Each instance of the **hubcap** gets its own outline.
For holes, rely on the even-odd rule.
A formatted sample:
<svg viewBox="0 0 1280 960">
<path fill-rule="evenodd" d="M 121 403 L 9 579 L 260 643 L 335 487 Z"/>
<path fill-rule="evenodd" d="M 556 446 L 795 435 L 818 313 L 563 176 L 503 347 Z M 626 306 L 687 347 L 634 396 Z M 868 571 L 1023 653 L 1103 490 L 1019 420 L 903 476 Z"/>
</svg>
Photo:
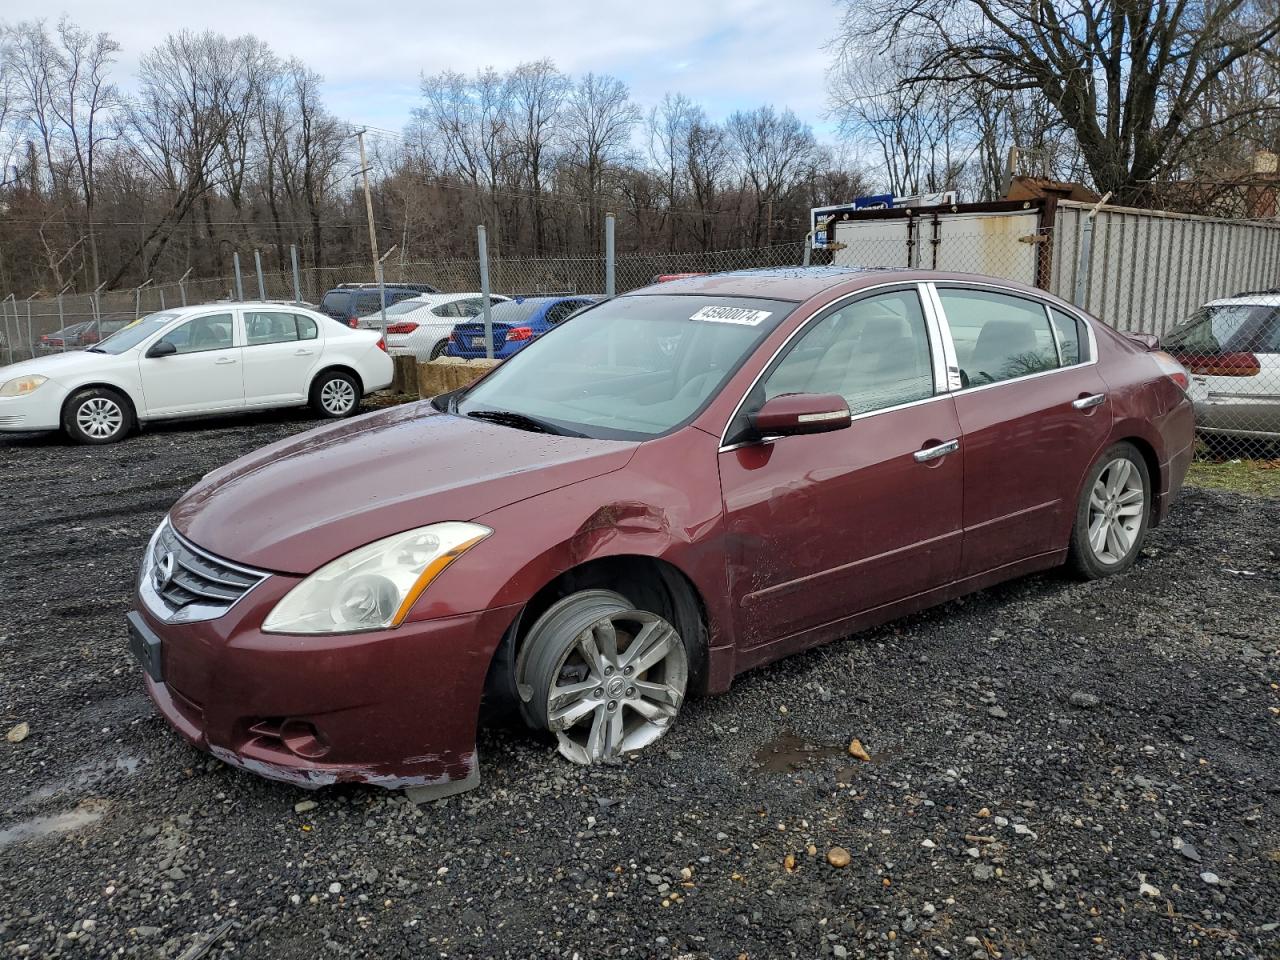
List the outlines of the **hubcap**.
<svg viewBox="0 0 1280 960">
<path fill-rule="evenodd" d="M 355 402 L 355 391 L 351 384 L 345 380 L 335 378 L 328 381 L 323 385 L 320 395 L 321 403 L 327 412 L 337 415 L 344 414 L 350 410 Z"/>
<path fill-rule="evenodd" d="M 556 734 L 561 754 L 572 761 L 583 764 L 618 761 L 622 754 L 643 748 L 668 731 L 684 699 L 689 669 L 685 647 L 673 625 L 649 612 L 633 610 L 607 614 L 580 632 L 560 663 L 547 698 L 548 727 Z"/>
<path fill-rule="evenodd" d="M 105 439 L 111 437 L 122 428 L 124 421 L 123 411 L 117 402 L 105 397 L 92 397 L 81 404 L 76 412 L 76 421 L 79 428 L 88 436 L 95 439 Z"/>
<path fill-rule="evenodd" d="M 1119 458 L 1108 463 L 1099 476 L 1090 493 L 1088 516 L 1088 533 L 1090 546 L 1096 558 L 1104 564 L 1117 564 L 1124 560 L 1132 550 L 1142 523 L 1145 506 L 1145 491 L 1141 475 L 1129 459 Z"/>
</svg>

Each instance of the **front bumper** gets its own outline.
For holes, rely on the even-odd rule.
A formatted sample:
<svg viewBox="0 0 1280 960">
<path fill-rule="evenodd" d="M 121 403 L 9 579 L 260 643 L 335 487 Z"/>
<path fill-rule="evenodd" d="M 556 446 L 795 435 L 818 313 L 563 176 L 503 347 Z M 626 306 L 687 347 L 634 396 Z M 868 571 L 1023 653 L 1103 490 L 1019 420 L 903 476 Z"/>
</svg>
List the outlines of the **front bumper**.
<svg viewBox="0 0 1280 960">
<path fill-rule="evenodd" d="M 51 379 L 27 395 L 15 397 L 0 397 L 0 432 L 21 432 L 55 430 L 61 427 L 61 408 L 69 392 Z M 0 371 L 0 382 L 6 378 Z"/>
<path fill-rule="evenodd" d="M 368 783 L 389 788 L 431 788 L 441 796 L 479 783 L 475 739 L 481 697 L 490 660 L 518 608 L 511 607 L 405 624 L 399 629 L 352 635 L 308 637 L 264 634 L 258 628 L 269 611 L 298 580 L 274 575 L 251 590 L 241 601 L 216 620 L 179 624 L 161 621 L 138 597 L 134 625 L 159 639 L 159 679 L 146 675 L 146 689 L 161 714 L 184 739 L 233 766 L 309 789 L 342 782 Z"/>
</svg>

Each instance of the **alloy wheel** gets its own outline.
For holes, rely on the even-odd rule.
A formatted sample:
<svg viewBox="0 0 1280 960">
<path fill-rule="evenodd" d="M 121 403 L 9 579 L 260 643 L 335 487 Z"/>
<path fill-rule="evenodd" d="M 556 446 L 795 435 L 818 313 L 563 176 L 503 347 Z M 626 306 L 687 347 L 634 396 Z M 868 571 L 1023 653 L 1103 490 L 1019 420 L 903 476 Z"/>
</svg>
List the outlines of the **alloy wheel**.
<svg viewBox="0 0 1280 960">
<path fill-rule="evenodd" d="M 99 396 L 86 399 L 76 410 L 76 424 L 85 435 L 96 440 L 104 440 L 113 436 L 122 429 L 125 420 L 124 412 L 119 404 L 108 397 Z"/>
<path fill-rule="evenodd" d="M 688 662 L 684 644 L 675 628 L 663 618 L 645 611 L 629 610 L 604 614 L 579 632 L 558 663 L 546 700 L 547 726 L 556 734 L 560 753 L 573 762 L 584 764 L 616 762 L 623 753 L 638 750 L 658 739 L 671 727 L 683 701 L 688 680 Z"/>
<path fill-rule="evenodd" d="M 1091 550 L 1099 562 L 1106 564 L 1118 564 L 1128 556 L 1134 545 L 1141 529 L 1146 503 L 1146 493 L 1141 473 L 1129 459 L 1121 457 L 1108 462 L 1098 477 L 1090 493 L 1088 511 L 1088 538 Z"/>
<path fill-rule="evenodd" d="M 320 393 L 320 401 L 325 410 L 332 415 L 339 416 L 343 415 L 350 411 L 354 405 L 356 400 L 355 391 L 351 383 L 344 379 L 334 378 L 327 381 L 322 387 Z"/>
</svg>

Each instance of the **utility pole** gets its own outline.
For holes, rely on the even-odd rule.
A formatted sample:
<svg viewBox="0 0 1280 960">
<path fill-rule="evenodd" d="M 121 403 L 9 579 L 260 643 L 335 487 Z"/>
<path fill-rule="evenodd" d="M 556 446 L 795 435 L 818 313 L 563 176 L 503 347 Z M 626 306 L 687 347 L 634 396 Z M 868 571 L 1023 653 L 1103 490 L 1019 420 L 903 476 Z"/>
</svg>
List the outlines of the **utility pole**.
<svg viewBox="0 0 1280 960">
<path fill-rule="evenodd" d="M 380 264 L 369 181 L 364 139 L 365 130 L 359 130 L 357 134 L 365 200 L 372 259 L 376 279 L 379 275 L 380 269 Z"/>
</svg>

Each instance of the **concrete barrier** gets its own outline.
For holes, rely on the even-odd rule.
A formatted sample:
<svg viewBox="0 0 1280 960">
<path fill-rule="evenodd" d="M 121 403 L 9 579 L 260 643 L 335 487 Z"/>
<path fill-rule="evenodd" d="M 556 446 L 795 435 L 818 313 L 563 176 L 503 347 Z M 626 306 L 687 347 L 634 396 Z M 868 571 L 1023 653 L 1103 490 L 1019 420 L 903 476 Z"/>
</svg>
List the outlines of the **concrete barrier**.
<svg viewBox="0 0 1280 960">
<path fill-rule="evenodd" d="M 426 399 L 469 385 L 502 361 L 496 360 L 480 359 L 474 360 L 463 360 L 459 358 L 442 358 L 438 360 L 417 364 L 417 386 L 419 397 Z"/>
<path fill-rule="evenodd" d="M 393 360 L 393 380 L 390 388 L 394 394 L 417 394 L 417 359 L 412 355 L 394 355 Z"/>
</svg>

